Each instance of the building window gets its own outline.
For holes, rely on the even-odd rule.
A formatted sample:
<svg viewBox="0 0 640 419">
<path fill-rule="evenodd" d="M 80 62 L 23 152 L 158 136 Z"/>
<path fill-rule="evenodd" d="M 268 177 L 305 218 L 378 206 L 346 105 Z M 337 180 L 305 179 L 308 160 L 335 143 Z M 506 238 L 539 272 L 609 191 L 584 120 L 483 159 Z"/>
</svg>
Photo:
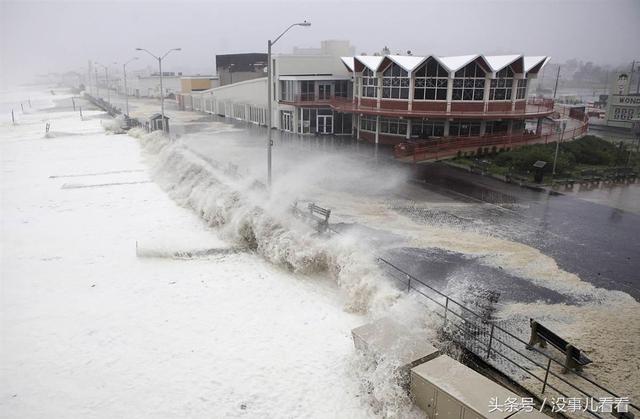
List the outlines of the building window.
<svg viewBox="0 0 640 419">
<path fill-rule="evenodd" d="M 411 136 L 425 139 L 431 137 L 440 137 L 444 136 L 444 121 L 439 121 L 427 120 L 424 119 L 420 120 L 413 120 L 411 127 Z"/>
<path fill-rule="evenodd" d="M 301 81 L 301 100 L 304 101 L 313 101 L 315 98 L 315 91 L 314 93 L 315 86 L 314 81 Z"/>
<path fill-rule="evenodd" d="M 449 131 L 449 136 L 457 137 L 458 136 L 462 137 L 473 136 L 480 136 L 480 122 L 476 121 L 456 121 L 450 122 Z"/>
<path fill-rule="evenodd" d="M 414 99 L 419 100 L 446 100 L 448 77 L 448 73 L 436 60 L 431 58 L 427 62 L 426 64 L 416 71 L 414 94 Z"/>
<path fill-rule="evenodd" d="M 362 74 L 362 97 L 368 97 L 377 98 L 377 92 L 378 80 L 374 72 L 367 67 Z"/>
<path fill-rule="evenodd" d="M 292 132 L 293 130 L 293 123 L 292 111 L 281 111 L 281 128 L 282 130 Z"/>
<path fill-rule="evenodd" d="M 376 117 L 368 116 L 361 116 L 360 119 L 360 129 L 366 131 L 375 132 L 376 130 Z"/>
<path fill-rule="evenodd" d="M 499 135 L 506 134 L 508 127 L 508 121 L 504 120 L 500 121 L 486 121 L 485 135 L 492 135 L 490 134 Z"/>
<path fill-rule="evenodd" d="M 291 102 L 295 100 L 294 90 L 295 82 L 293 81 L 288 80 L 284 81 L 280 81 L 281 92 L 280 96 L 280 100 L 285 101 L 289 101 Z"/>
<path fill-rule="evenodd" d="M 339 80 L 334 82 L 334 96 L 339 97 L 348 97 L 348 81 L 346 80 Z"/>
<path fill-rule="evenodd" d="M 475 62 L 469 64 L 462 69 L 457 71 L 454 78 L 453 83 L 452 100 L 475 101 L 482 101 L 484 96 L 485 73 L 479 65 Z"/>
<path fill-rule="evenodd" d="M 408 99 L 409 93 L 409 79 L 408 72 L 393 62 L 383 73 L 382 96 L 384 98 L 399 99 Z"/>
<path fill-rule="evenodd" d="M 407 120 L 395 118 L 386 118 L 380 117 L 380 133 L 395 135 L 406 135 L 407 131 Z"/>
<path fill-rule="evenodd" d="M 512 95 L 513 79 L 514 74 L 510 66 L 502 70 L 497 73 L 496 78 L 491 80 L 490 91 L 490 100 L 511 100 Z"/>
<path fill-rule="evenodd" d="M 525 99 L 526 97 L 527 81 L 529 80 L 525 79 L 519 79 L 517 82 L 517 90 L 516 99 Z"/>
</svg>

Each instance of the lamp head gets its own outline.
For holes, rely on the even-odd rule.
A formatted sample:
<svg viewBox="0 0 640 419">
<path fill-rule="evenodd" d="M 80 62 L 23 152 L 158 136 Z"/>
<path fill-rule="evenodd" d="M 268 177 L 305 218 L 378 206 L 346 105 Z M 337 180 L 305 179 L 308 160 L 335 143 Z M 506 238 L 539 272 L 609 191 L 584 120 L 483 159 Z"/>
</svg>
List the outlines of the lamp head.
<svg viewBox="0 0 640 419">
<path fill-rule="evenodd" d="M 141 48 L 135 48 L 135 50 L 140 51 L 144 50 Z"/>
<path fill-rule="evenodd" d="M 299 26 L 307 27 L 311 26 L 311 22 L 307 22 L 306 20 L 301 23 L 296 24 Z"/>
</svg>

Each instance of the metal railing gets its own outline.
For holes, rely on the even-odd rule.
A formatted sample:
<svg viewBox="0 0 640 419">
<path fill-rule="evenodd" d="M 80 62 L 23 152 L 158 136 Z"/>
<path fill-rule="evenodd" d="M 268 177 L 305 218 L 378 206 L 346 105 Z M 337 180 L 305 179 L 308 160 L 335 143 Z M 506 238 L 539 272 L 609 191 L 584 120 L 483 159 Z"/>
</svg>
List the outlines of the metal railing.
<svg viewBox="0 0 640 419">
<path fill-rule="evenodd" d="M 522 133 L 513 135 L 471 137 L 445 137 L 432 140 L 413 148 L 413 150 L 406 150 L 396 147 L 395 152 L 396 157 L 401 158 L 411 156 L 413 162 L 432 160 L 436 160 L 453 157 L 459 152 L 464 152 L 473 151 L 479 148 L 493 147 L 507 149 L 516 146 L 520 146 L 536 144 L 545 144 L 558 141 L 570 140 L 585 134 L 588 130 L 588 122 L 583 122 L 579 127 L 561 132 L 551 132 L 543 134 L 536 134 Z"/>
<path fill-rule="evenodd" d="M 552 392 L 559 397 L 567 399 L 580 397 L 580 404 L 585 403 L 583 411 L 601 419 L 601 412 L 587 400 L 594 400 L 600 404 L 606 398 L 622 399 L 619 395 L 581 373 L 573 370 L 568 376 L 553 370 L 552 365 L 561 370 L 564 366 L 564 360 L 558 360 L 536 348 L 526 349 L 528 342 L 517 336 L 515 331 L 510 331 L 483 316 L 383 258 L 379 257 L 377 261 L 384 266 L 389 275 L 403 284 L 408 292 L 416 292 L 427 299 L 429 308 L 442 318 L 443 326 L 457 342 L 478 357 L 538 397 Z M 629 401 L 629 411 L 639 415 L 640 408 Z M 539 384 L 539 391 L 531 384 L 531 380 Z"/>
<path fill-rule="evenodd" d="M 280 103 L 298 106 L 327 106 L 339 112 L 356 113 L 375 115 L 406 117 L 438 117 L 442 118 L 451 117 L 480 118 L 512 117 L 514 118 L 544 116 L 553 112 L 554 100 L 546 99 L 519 100 L 515 102 L 515 109 L 511 109 L 512 101 L 484 102 L 480 101 L 476 102 L 454 101 L 449 102 L 454 107 L 459 107 L 459 110 L 446 110 L 447 101 L 426 101 L 402 99 L 380 99 L 380 106 L 377 105 L 377 98 L 361 98 L 375 102 L 375 106 L 366 105 L 362 103 L 358 104 L 358 98 L 345 96 L 327 95 L 322 96 L 309 93 L 296 95 L 290 98 L 280 98 Z M 409 102 L 413 103 L 416 108 L 418 104 L 425 103 L 442 105 L 445 109 L 408 109 Z M 492 110 L 491 107 L 498 104 L 508 104 L 510 109 Z M 388 103 L 395 103 L 398 107 L 388 107 Z M 472 109 L 464 109 L 465 105 L 474 105 Z M 483 109 L 476 109 L 476 105 L 480 105 Z"/>
</svg>

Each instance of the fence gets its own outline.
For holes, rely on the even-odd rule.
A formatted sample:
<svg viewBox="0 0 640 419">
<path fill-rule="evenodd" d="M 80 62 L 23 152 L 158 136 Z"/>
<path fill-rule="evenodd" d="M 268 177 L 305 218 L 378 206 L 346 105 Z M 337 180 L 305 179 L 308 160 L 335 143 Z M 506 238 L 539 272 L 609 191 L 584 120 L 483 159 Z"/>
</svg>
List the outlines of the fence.
<svg viewBox="0 0 640 419">
<path fill-rule="evenodd" d="M 427 299 L 428 305 L 442 320 L 444 329 L 460 344 L 475 355 L 532 393 L 539 397 L 551 394 L 556 396 L 556 405 L 559 400 L 578 399 L 583 411 L 594 417 L 602 418 L 601 413 L 615 413 L 606 408 L 608 401 L 613 405 L 614 400 L 625 400 L 617 394 L 579 372 L 572 372 L 565 376 L 559 372 L 564 366 L 564 360 L 557 360 L 536 348 L 526 350 L 527 342 L 516 335 L 519 332 L 507 330 L 509 325 L 500 325 L 439 291 L 385 259 L 378 257 L 378 262 L 382 264 L 388 274 L 406 287 L 407 292 L 416 292 Z M 629 412 L 636 415 L 640 412 L 640 407 L 628 401 Z M 599 403 L 594 406 L 593 401 Z"/>
<path fill-rule="evenodd" d="M 482 148 L 483 152 L 485 148 L 506 149 L 528 145 L 537 144 L 546 144 L 550 142 L 562 141 L 576 138 L 585 134 L 588 130 L 588 122 L 583 122 L 578 127 L 560 132 L 552 132 L 540 135 L 523 133 L 514 135 L 471 137 L 460 137 L 435 139 L 411 150 L 405 151 L 398 149 L 395 156 L 401 158 L 410 156 L 414 163 L 421 161 L 434 160 L 453 157 L 459 152 L 472 152 Z"/>
</svg>

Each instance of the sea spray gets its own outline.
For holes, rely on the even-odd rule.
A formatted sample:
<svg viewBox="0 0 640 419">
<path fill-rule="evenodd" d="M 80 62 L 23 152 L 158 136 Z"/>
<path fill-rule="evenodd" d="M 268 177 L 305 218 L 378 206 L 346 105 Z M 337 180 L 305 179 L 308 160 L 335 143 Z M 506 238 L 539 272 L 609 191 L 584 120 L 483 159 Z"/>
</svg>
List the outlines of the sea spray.
<svg viewBox="0 0 640 419">
<path fill-rule="evenodd" d="M 344 236 L 320 236 L 308 226 L 288 215 L 287 209 L 291 203 L 284 199 L 274 202 L 264 190 L 252 187 L 255 181 L 249 178 L 243 178 L 226 173 L 221 164 L 196 154 L 179 141 L 173 141 L 158 131 L 147 135 L 138 130 L 132 130 L 131 135 L 139 138 L 147 156 L 151 159 L 153 177 L 177 203 L 193 210 L 211 226 L 216 227 L 224 239 L 234 244 L 253 250 L 269 261 L 293 272 L 305 274 L 328 273 L 346 294 L 345 309 L 352 312 L 367 313 L 382 313 L 397 301 L 401 293 L 386 280 L 375 261 L 373 254 L 361 249 L 361 243 Z"/>
</svg>

